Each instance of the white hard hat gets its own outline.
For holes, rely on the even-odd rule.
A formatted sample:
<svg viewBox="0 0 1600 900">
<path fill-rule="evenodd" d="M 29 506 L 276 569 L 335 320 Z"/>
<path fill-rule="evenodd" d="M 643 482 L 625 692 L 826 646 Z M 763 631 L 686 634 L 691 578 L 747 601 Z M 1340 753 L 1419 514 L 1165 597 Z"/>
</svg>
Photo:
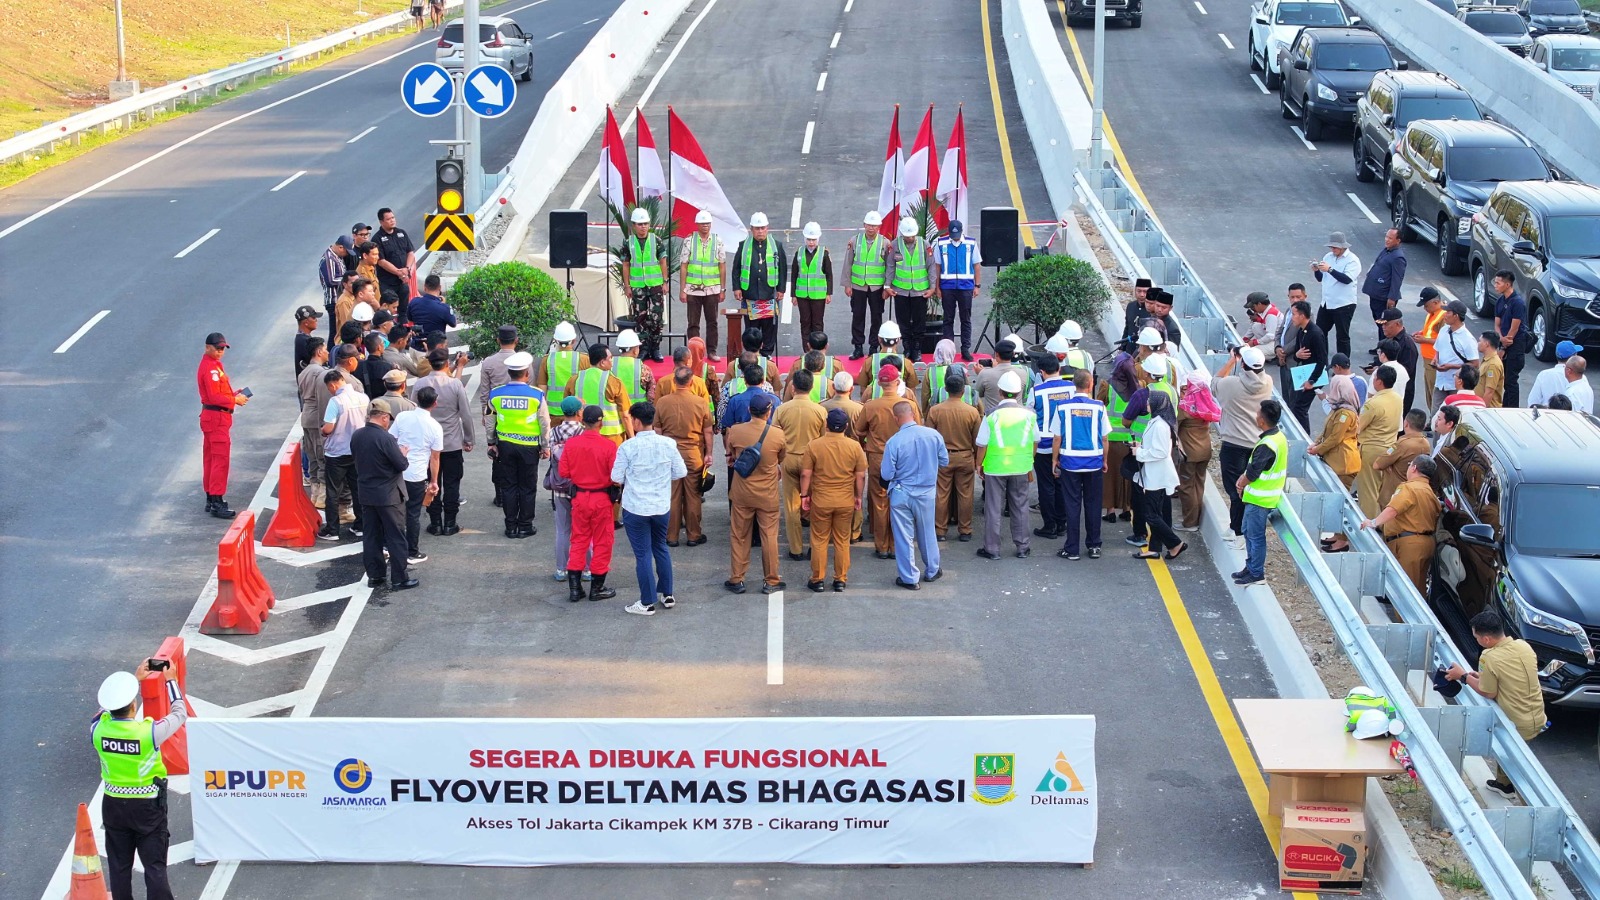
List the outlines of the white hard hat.
<svg viewBox="0 0 1600 900">
<path fill-rule="evenodd" d="M 1166 359 L 1153 354 L 1140 363 L 1143 369 L 1148 375 L 1154 377 L 1164 377 L 1169 374 Z"/>
<path fill-rule="evenodd" d="M 505 362 L 505 366 L 508 370 L 515 371 L 523 371 L 532 367 L 533 363 L 533 357 L 529 352 L 520 351 L 510 355 Z"/>
<path fill-rule="evenodd" d="M 1390 717 L 1380 709 L 1368 709 L 1360 713 L 1356 720 L 1353 736 L 1357 739 L 1366 739 L 1390 736 L 1392 727 Z"/>
<path fill-rule="evenodd" d="M 802 234 L 804 239 L 820 239 L 821 233 L 820 223 L 814 222 L 807 223 L 804 227 Z"/>
<path fill-rule="evenodd" d="M 712 214 L 706 210 L 701 210 L 696 213 L 695 220 L 696 224 L 712 224 L 714 220 Z"/>
<path fill-rule="evenodd" d="M 1162 339 L 1159 332 L 1152 327 L 1145 327 L 1139 333 L 1137 341 L 1139 346 L 1155 348 L 1162 348 L 1165 342 Z"/>
<path fill-rule="evenodd" d="M 1025 340 L 1015 333 L 1011 333 L 1003 339 L 1009 342 L 1013 345 L 1015 351 L 1021 352 L 1027 349 L 1028 345 Z"/>
<path fill-rule="evenodd" d="M 754 228 L 757 227 L 768 227 L 768 220 L 766 215 L 762 212 L 756 212 L 751 217 L 749 221 L 749 226 Z"/>
<path fill-rule="evenodd" d="M 917 235 L 919 231 L 916 221 L 910 217 L 900 220 L 899 229 L 900 234 L 904 237 L 913 237 Z"/>
<path fill-rule="evenodd" d="M 1022 381 L 1017 372 L 1009 370 L 1001 374 L 997 384 L 999 390 L 1005 393 L 1016 394 L 1020 393 L 1023 388 Z"/>
<path fill-rule="evenodd" d="M 1264 352 L 1257 347 L 1252 346 L 1248 346 L 1241 349 L 1239 355 L 1241 363 L 1248 368 L 1255 370 L 1263 369 L 1265 362 Z"/>
<path fill-rule="evenodd" d="M 878 334 L 879 340 L 897 341 L 901 340 L 902 336 L 901 330 L 897 323 L 892 321 L 884 321 L 881 325 Z"/>
<path fill-rule="evenodd" d="M 120 671 L 112 674 L 104 680 L 98 690 L 97 701 L 100 707 L 107 711 L 114 711 L 126 708 L 139 696 L 139 681 L 131 672 Z"/>
<path fill-rule="evenodd" d="M 616 339 L 616 347 L 620 350 L 630 349 L 641 345 L 640 339 L 636 332 L 632 329 L 624 329 L 618 335 Z"/>
<path fill-rule="evenodd" d="M 1058 333 L 1049 338 L 1045 345 L 1046 350 L 1055 354 L 1065 354 L 1071 349 L 1066 339 Z"/>
<path fill-rule="evenodd" d="M 365 303 L 356 303 L 352 311 L 351 317 L 354 321 L 361 322 L 371 322 L 374 318 L 374 312 L 371 306 Z"/>
<path fill-rule="evenodd" d="M 875 210 L 870 210 L 865 215 L 863 219 L 863 224 L 870 226 L 879 226 L 882 222 L 882 215 Z"/>
<path fill-rule="evenodd" d="M 648 224 L 652 221 L 649 212 L 642 207 L 636 207 L 631 214 L 631 222 L 635 224 Z"/>
<path fill-rule="evenodd" d="M 1077 341 L 1082 339 L 1083 333 L 1081 326 L 1076 322 L 1072 320 L 1065 320 L 1058 330 L 1057 334 L 1067 341 Z"/>
<path fill-rule="evenodd" d="M 577 336 L 576 330 L 572 324 L 563 320 L 555 326 L 552 337 L 556 342 L 565 343 L 575 340 Z"/>
<path fill-rule="evenodd" d="M 851 390 L 854 384 L 853 379 L 848 372 L 842 371 L 838 371 L 834 376 L 832 380 L 833 385 L 836 390 L 847 392 Z"/>
</svg>

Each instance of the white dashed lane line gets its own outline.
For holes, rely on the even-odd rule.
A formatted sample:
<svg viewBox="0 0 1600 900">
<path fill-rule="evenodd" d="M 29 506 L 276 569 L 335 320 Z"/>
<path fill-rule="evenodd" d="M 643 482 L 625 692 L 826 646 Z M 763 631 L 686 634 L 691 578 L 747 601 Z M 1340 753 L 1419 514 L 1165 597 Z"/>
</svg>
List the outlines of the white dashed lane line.
<svg viewBox="0 0 1600 900">
<path fill-rule="evenodd" d="M 66 352 L 94 326 L 109 314 L 110 310 L 102 310 L 91 318 L 66 340 L 53 351 L 58 355 Z"/>
<path fill-rule="evenodd" d="M 1206 9 L 1198 0 L 1194 0 L 1193 4 L 1198 11 L 1202 15 L 1209 15 Z"/>
<path fill-rule="evenodd" d="M 1354 192 L 1346 192 L 1346 195 L 1371 223 L 1376 224 L 1381 224 L 1381 221 L 1361 199 Z"/>
<path fill-rule="evenodd" d="M 347 141 L 347 144 L 353 144 L 361 140 L 361 139 L 375 130 L 377 126 L 372 126 L 353 137 Z"/>
<path fill-rule="evenodd" d="M 1217 35 L 1226 48 L 1230 51 L 1236 49 L 1235 48 L 1230 39 L 1223 33 L 1218 33 Z"/>
<path fill-rule="evenodd" d="M 220 232 L 220 228 L 213 228 L 174 256 L 175 260 L 184 258 L 211 238 Z"/>
<path fill-rule="evenodd" d="M 810 153 L 815 123 L 814 121 L 808 121 L 805 131 L 801 151 L 803 155 Z"/>
<path fill-rule="evenodd" d="M 300 170 L 295 173 L 284 180 L 271 189 L 270 192 L 278 192 L 302 176 L 307 174 L 306 170 Z"/>
<path fill-rule="evenodd" d="M 836 32 L 830 43 L 830 49 L 836 49 L 842 36 L 842 32 Z"/>
<path fill-rule="evenodd" d="M 800 227 L 800 220 L 803 203 L 803 198 L 796 197 L 793 201 L 790 224 L 790 228 L 796 228 Z"/>
<path fill-rule="evenodd" d="M 816 91 L 821 93 L 824 89 L 826 84 L 828 73 L 824 72 L 819 75 Z"/>
<path fill-rule="evenodd" d="M 1317 149 L 1306 137 L 1304 133 L 1300 127 L 1296 125 L 1291 125 L 1290 129 L 1297 137 L 1307 149 L 1314 151 Z"/>
<path fill-rule="evenodd" d="M 1251 79 L 1262 94 L 1268 94 L 1269 92 L 1267 88 L 1261 79 L 1261 78 L 1254 74 L 1250 74 Z"/>
</svg>

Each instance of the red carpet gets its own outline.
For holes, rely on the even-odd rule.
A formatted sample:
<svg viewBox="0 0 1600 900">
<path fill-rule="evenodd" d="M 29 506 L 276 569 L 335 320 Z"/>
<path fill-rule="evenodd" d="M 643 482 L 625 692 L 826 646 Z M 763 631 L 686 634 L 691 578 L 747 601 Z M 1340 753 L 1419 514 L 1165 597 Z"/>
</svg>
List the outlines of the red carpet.
<svg viewBox="0 0 1600 900">
<path fill-rule="evenodd" d="M 645 364 L 656 378 L 666 378 L 671 376 L 673 364 L 670 358 L 660 363 L 649 362 Z M 845 370 L 854 374 L 867 359 L 851 360 L 846 356 L 836 357 L 837 365 L 842 365 Z M 776 362 L 780 373 L 786 377 L 798 356 L 778 356 Z M 729 360 L 725 358 L 711 365 L 720 377 L 726 373 Z M 919 362 L 925 365 L 931 363 L 931 356 L 924 356 Z M 975 354 L 975 361 L 989 358 L 987 354 Z"/>
</svg>

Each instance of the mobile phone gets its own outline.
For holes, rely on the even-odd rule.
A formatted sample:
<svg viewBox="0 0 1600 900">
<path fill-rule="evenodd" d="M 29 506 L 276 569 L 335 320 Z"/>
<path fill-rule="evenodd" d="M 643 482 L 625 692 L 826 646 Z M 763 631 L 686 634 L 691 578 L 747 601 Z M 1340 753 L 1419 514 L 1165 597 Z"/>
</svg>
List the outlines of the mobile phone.
<svg viewBox="0 0 1600 900">
<path fill-rule="evenodd" d="M 246 387 L 241 389 L 238 393 L 248 399 L 253 397 L 253 393 L 250 388 Z"/>
<path fill-rule="evenodd" d="M 151 658 L 147 660 L 147 668 L 153 672 L 164 671 L 170 667 L 170 661 L 156 658 Z"/>
</svg>

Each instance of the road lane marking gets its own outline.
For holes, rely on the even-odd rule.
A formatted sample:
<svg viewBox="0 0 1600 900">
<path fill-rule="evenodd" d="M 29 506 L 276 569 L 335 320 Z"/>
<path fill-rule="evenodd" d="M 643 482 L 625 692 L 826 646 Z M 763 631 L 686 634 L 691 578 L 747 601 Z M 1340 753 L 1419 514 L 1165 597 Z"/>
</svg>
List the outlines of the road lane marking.
<svg viewBox="0 0 1600 900">
<path fill-rule="evenodd" d="M 803 199 L 797 196 L 793 201 L 791 216 L 790 228 L 796 228 L 800 227 L 800 221 Z"/>
<path fill-rule="evenodd" d="M 218 233 L 221 228 L 213 228 L 180 252 L 174 256 L 175 259 L 182 259 Z"/>
<path fill-rule="evenodd" d="M 830 45 L 830 49 L 836 49 L 842 36 L 842 32 L 836 32 L 831 41 Z"/>
<path fill-rule="evenodd" d="M 814 131 L 815 121 L 808 121 L 805 131 L 802 147 L 800 152 L 804 155 L 810 153 Z"/>
<path fill-rule="evenodd" d="M 778 591 L 769 595 L 767 622 L 768 627 L 767 644 L 767 685 L 782 685 L 784 680 L 783 644 L 784 640 L 784 591 Z"/>
<path fill-rule="evenodd" d="M 1123 174 L 1128 186 L 1154 216 L 1153 207 L 1149 202 L 1123 151 L 1107 116 L 1102 116 L 1105 138 Z M 1066 9 L 1064 0 L 1056 0 L 1063 24 L 1063 28 L 1073 53 L 1081 81 L 1088 95 L 1093 96 L 1093 84 L 1088 67 L 1073 29 L 1065 25 L 1067 18 Z"/>
<path fill-rule="evenodd" d="M 1198 0 L 1194 0 L 1193 4 L 1201 15 L 1209 15 L 1205 7 Z"/>
<path fill-rule="evenodd" d="M 1018 183 L 1010 146 L 996 69 L 989 13 L 989 0 L 980 0 L 980 12 L 991 103 L 994 113 L 998 139 L 1001 150 L 1003 167 L 1012 204 L 1018 211 L 1021 221 L 1029 221 Z M 1022 237 L 1027 247 L 1037 247 L 1031 228 L 1022 228 Z"/>
<path fill-rule="evenodd" d="M 1442 296 L 1446 304 L 1460 302 L 1456 296 L 1447 287 L 1440 283 L 1435 282 L 1431 284 Z"/>
<path fill-rule="evenodd" d="M 828 74 L 827 72 L 822 72 L 819 77 L 816 89 L 817 92 L 821 92 L 824 90 Z"/>
<path fill-rule="evenodd" d="M 598 18 L 594 18 L 581 23 L 585 26 L 592 24 L 601 20 Z"/>
<path fill-rule="evenodd" d="M 110 310 L 102 310 L 91 318 L 66 340 L 53 351 L 58 355 L 66 352 L 93 327 L 109 314 Z"/>
<path fill-rule="evenodd" d="M 1228 50 L 1234 50 L 1235 48 L 1230 39 L 1223 33 L 1216 34 Z"/>
<path fill-rule="evenodd" d="M 1317 149 L 1314 144 L 1307 139 L 1302 129 L 1297 125 L 1291 125 L 1290 129 L 1307 149 L 1314 151 Z"/>
<path fill-rule="evenodd" d="M 846 0 L 843 12 L 848 13 L 852 10 L 854 0 Z"/>
<path fill-rule="evenodd" d="M 547 37 L 546 40 L 552 40 L 565 34 L 565 31 L 559 31 L 552 34 Z"/>
<path fill-rule="evenodd" d="M 1268 94 L 1269 92 L 1266 86 L 1258 76 L 1253 73 L 1250 76 L 1251 79 L 1263 94 Z"/>
<path fill-rule="evenodd" d="M 1372 224 L 1381 224 L 1381 220 L 1376 216 L 1356 194 L 1352 192 L 1346 192 L 1346 195 L 1366 217 Z"/>
<path fill-rule="evenodd" d="M 277 192 L 286 187 L 300 177 L 307 174 L 306 170 L 300 170 L 287 178 L 269 191 L 272 192 Z"/>
<path fill-rule="evenodd" d="M 347 140 L 346 144 L 354 144 L 370 133 L 375 130 L 377 126 L 372 126 L 348 140 Z"/>
</svg>

